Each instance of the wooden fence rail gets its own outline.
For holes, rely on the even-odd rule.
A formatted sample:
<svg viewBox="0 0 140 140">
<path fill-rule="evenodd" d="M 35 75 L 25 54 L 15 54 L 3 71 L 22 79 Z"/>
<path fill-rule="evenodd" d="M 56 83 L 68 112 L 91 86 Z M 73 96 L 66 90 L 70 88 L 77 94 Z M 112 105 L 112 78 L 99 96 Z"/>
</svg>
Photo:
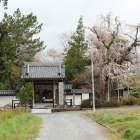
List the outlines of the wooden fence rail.
<svg viewBox="0 0 140 140">
<path fill-rule="evenodd" d="M 13 100 L 12 98 L 12 109 L 15 109 L 18 105 L 19 107 L 20 101 L 21 100 Z"/>
<path fill-rule="evenodd" d="M 71 107 L 72 105 L 72 99 L 65 99 L 65 100 L 68 106 L 68 103 Z"/>
</svg>

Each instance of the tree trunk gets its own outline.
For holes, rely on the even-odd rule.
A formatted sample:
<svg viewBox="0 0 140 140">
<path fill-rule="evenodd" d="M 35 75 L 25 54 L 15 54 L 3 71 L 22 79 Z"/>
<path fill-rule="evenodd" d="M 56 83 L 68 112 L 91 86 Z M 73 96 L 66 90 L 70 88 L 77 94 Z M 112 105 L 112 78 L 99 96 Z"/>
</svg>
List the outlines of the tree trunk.
<svg viewBox="0 0 140 140">
<path fill-rule="evenodd" d="M 137 48 L 135 47 L 136 60 L 137 68 L 138 78 L 139 76 L 139 66 L 138 57 Z"/>
<path fill-rule="evenodd" d="M 107 97 L 106 95 L 107 99 L 108 103 L 110 100 L 110 78 L 108 77 L 106 78 L 107 84 Z"/>
<path fill-rule="evenodd" d="M 118 103 L 120 103 L 120 99 L 119 88 L 119 83 L 117 78 L 117 95 Z"/>
</svg>

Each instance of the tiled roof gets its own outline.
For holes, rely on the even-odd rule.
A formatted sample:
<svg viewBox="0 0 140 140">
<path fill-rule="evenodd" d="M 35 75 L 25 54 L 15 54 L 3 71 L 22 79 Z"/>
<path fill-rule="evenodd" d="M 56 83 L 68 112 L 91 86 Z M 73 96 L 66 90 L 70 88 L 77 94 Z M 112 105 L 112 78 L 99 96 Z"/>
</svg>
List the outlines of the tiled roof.
<svg viewBox="0 0 140 140">
<path fill-rule="evenodd" d="M 16 91 L 14 90 L 0 90 L 0 96 L 15 96 L 16 95 Z"/>
<path fill-rule="evenodd" d="M 25 79 L 47 79 L 45 78 L 49 79 L 53 79 L 55 78 L 57 79 L 61 79 L 65 78 L 65 65 L 62 63 L 49 63 L 41 62 L 43 63 L 37 62 L 24 62 L 24 64 L 22 70 L 22 78 Z"/>
<path fill-rule="evenodd" d="M 91 89 L 72 89 L 71 92 L 72 94 L 76 93 L 74 94 L 79 93 L 91 93 L 92 92 Z"/>
<path fill-rule="evenodd" d="M 68 84 L 66 85 L 64 85 L 64 89 L 67 90 L 68 90 L 72 89 L 72 85 Z"/>
<path fill-rule="evenodd" d="M 127 91 L 128 90 L 128 86 L 124 85 L 122 85 L 122 86 L 116 89 L 117 90 L 123 90 Z M 129 86 L 129 90 L 132 90 L 134 88 L 130 87 Z"/>
</svg>

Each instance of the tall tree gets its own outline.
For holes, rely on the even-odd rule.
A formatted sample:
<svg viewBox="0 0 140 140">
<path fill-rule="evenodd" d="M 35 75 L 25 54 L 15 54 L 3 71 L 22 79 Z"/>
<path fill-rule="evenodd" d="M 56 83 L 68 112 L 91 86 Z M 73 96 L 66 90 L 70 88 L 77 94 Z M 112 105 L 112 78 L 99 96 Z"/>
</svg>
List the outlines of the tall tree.
<svg viewBox="0 0 140 140">
<path fill-rule="evenodd" d="M 83 26 L 83 17 L 81 16 L 79 20 L 78 25 L 76 30 L 71 37 L 71 39 L 68 43 L 70 46 L 69 50 L 67 52 L 66 56 L 64 58 L 64 62 L 66 66 L 66 76 L 68 80 L 69 83 L 72 79 L 73 80 L 75 74 L 82 72 L 85 68 L 85 65 L 87 65 L 87 60 L 85 56 L 84 55 L 88 45 L 86 40 L 85 39 L 85 30 Z"/>
<path fill-rule="evenodd" d="M 108 14 L 106 17 L 102 16 L 101 16 L 100 20 L 101 20 L 100 24 L 97 25 L 92 27 L 93 28 L 89 28 L 92 33 L 93 33 L 91 37 L 90 35 L 90 45 L 91 45 L 93 49 L 93 53 L 95 69 L 99 72 L 101 76 L 105 79 L 107 87 L 107 98 L 108 102 L 110 99 L 111 87 L 112 83 L 115 79 L 119 79 L 120 80 L 125 79 L 125 81 L 129 80 L 127 79 L 129 75 L 128 74 L 127 62 L 129 62 L 133 63 L 133 53 L 132 55 L 133 50 L 137 45 L 138 47 L 137 30 L 135 38 L 132 43 L 131 43 L 121 31 L 121 26 L 120 22 L 117 17 L 113 20 L 112 21 L 111 14 Z"/>
<path fill-rule="evenodd" d="M 24 57 L 34 56 L 34 55 L 45 47 L 43 41 L 40 41 L 40 38 L 34 38 L 34 35 L 39 34 L 42 29 L 42 24 L 39 24 L 36 16 L 33 16 L 33 13 L 31 13 L 27 15 L 22 15 L 19 9 L 18 9 L 14 12 L 13 16 L 9 15 L 5 13 L 4 18 L 2 21 L 2 23 L 7 25 L 7 28 L 5 28 L 9 31 L 9 35 L 10 35 L 12 40 L 16 45 L 16 56 L 15 56 L 18 60 L 19 61 Z"/>
<path fill-rule="evenodd" d="M 3 5 L 6 10 L 7 8 L 8 0 L 0 0 L 0 2 L 3 2 Z"/>
<path fill-rule="evenodd" d="M 39 40 L 41 39 L 39 38 L 34 38 L 34 36 L 40 32 L 42 28 L 42 24 L 39 24 L 36 16 L 33 16 L 33 13 L 26 15 L 22 15 L 19 9 L 17 9 L 12 16 L 5 13 L 4 15 L 4 19 L 0 22 L 0 33 L 1 31 L 0 40 L 0 75 L 1 79 L 0 81 L 4 81 L 2 80 L 5 79 L 4 82 L 6 79 L 10 80 L 10 77 L 13 77 L 10 82 L 12 85 L 13 81 L 12 83 L 15 73 L 15 71 L 20 71 L 19 69 L 21 68 L 22 62 L 22 61 L 26 60 L 29 61 L 32 59 L 36 52 L 37 52 L 44 49 L 44 42 Z M 18 75 L 20 75 L 19 72 Z M 12 88 L 14 88 L 13 85 Z"/>
<path fill-rule="evenodd" d="M 16 55 L 16 46 L 14 42 L 12 40 L 10 35 L 9 34 L 9 30 L 5 29 L 7 28 L 7 24 L 0 23 L 0 72 L 2 72 L 3 73 L 4 71 L 7 76 L 9 75 L 11 70 L 10 66 L 11 62 L 12 64 L 14 60 Z"/>
<path fill-rule="evenodd" d="M 1 32 L 0 41 L 0 82 L 5 83 L 3 82 L 7 83 L 7 81 L 5 80 L 9 79 L 9 78 L 12 73 L 12 66 L 14 59 L 15 61 L 16 51 L 16 46 L 14 42 L 12 40 L 10 35 L 9 34 L 9 30 L 6 29 L 7 25 L 5 24 L 0 23 L 0 34 Z"/>
</svg>

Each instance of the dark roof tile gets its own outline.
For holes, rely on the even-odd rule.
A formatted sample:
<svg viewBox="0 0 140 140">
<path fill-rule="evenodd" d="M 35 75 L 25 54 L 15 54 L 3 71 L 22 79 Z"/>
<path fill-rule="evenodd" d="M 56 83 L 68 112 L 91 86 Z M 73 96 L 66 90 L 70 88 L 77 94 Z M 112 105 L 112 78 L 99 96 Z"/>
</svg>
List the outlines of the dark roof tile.
<svg viewBox="0 0 140 140">
<path fill-rule="evenodd" d="M 42 79 L 49 78 L 47 79 L 51 78 L 50 79 L 56 78 L 61 79 L 65 78 L 65 65 L 62 63 L 47 63 L 43 62 L 45 63 L 41 62 L 43 63 L 35 62 L 25 62 L 23 67 L 22 70 L 22 78 L 24 79 L 28 79 L 32 78 L 33 80 L 33 78 L 38 79 Z"/>
<path fill-rule="evenodd" d="M 92 92 L 91 89 L 72 89 L 71 92 L 72 94 L 77 93 L 91 93 Z"/>
<path fill-rule="evenodd" d="M 66 85 L 64 85 L 64 89 L 67 90 L 68 90 L 72 89 L 72 85 L 68 84 Z"/>
<path fill-rule="evenodd" d="M 18 93 L 14 90 L 0 90 L 0 96 L 16 96 L 16 93 Z"/>
</svg>

